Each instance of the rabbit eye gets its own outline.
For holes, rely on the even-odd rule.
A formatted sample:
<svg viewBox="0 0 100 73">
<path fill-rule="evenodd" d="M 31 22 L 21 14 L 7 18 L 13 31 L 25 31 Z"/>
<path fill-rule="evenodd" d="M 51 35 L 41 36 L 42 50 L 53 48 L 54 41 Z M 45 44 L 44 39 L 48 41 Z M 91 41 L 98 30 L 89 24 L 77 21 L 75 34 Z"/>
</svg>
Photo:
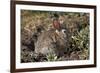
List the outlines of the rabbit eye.
<svg viewBox="0 0 100 73">
<path fill-rule="evenodd" d="M 61 30 L 63 31 L 61 32 L 66 33 L 66 30 L 64 29 Z"/>
</svg>

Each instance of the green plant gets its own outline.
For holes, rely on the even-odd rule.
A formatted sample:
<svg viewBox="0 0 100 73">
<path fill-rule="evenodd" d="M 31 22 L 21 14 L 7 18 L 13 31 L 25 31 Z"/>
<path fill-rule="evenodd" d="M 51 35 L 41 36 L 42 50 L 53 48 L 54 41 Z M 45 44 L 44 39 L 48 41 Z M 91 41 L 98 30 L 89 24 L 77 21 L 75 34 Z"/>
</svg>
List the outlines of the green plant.
<svg viewBox="0 0 100 73">
<path fill-rule="evenodd" d="M 72 46 L 77 49 L 80 49 L 81 50 L 85 48 L 86 49 L 90 48 L 89 47 L 89 26 L 86 27 L 81 30 L 80 30 L 76 36 L 72 36 Z"/>
<path fill-rule="evenodd" d="M 57 58 L 59 57 L 55 55 L 57 54 L 48 54 L 46 57 L 48 62 L 49 61 L 60 61 L 61 59 L 62 58 Z"/>
<path fill-rule="evenodd" d="M 88 59 L 89 57 L 89 25 L 79 31 L 77 35 L 76 36 L 72 36 L 72 42 L 71 40 L 72 44 L 72 51 L 79 50 L 77 51 L 81 51 L 80 56 L 79 54 L 80 59 Z"/>
<path fill-rule="evenodd" d="M 79 58 L 82 60 L 89 59 L 89 50 L 88 49 L 85 49 L 80 53 Z"/>
</svg>

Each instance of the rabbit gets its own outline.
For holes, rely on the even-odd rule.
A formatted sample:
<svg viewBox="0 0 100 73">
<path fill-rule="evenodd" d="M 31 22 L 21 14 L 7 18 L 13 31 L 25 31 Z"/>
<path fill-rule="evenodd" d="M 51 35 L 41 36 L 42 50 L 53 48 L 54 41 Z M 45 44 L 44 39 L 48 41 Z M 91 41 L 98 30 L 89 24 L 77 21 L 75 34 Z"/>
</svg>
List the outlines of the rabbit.
<svg viewBox="0 0 100 73">
<path fill-rule="evenodd" d="M 42 33 L 45 29 L 43 28 L 43 26 L 40 25 L 39 26 L 36 26 L 36 30 L 34 31 L 34 33 L 31 33 L 31 35 L 29 34 L 29 32 L 26 31 L 25 30 L 22 32 L 22 36 L 21 36 L 22 38 L 21 38 L 21 44 L 22 44 L 22 46 L 26 46 L 29 49 L 33 51 L 34 51 L 35 47 L 34 43 L 37 41 L 37 38 L 38 38 L 39 34 Z M 32 32 L 32 31 L 31 32 Z"/>
<path fill-rule="evenodd" d="M 57 56 L 62 55 L 63 55 L 66 50 L 67 38 L 66 29 L 57 30 L 55 29 L 51 29 L 53 30 L 49 30 L 41 33 L 37 40 L 37 42 L 35 44 L 35 53 L 39 54 L 40 53 L 44 55 L 51 54 L 56 54 Z"/>
</svg>

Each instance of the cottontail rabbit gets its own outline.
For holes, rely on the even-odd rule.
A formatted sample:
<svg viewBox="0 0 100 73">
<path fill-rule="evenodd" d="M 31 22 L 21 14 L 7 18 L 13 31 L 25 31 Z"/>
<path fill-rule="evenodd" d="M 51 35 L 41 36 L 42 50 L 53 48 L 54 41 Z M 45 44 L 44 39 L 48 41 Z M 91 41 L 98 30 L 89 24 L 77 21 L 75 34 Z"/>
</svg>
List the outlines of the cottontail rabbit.
<svg viewBox="0 0 100 73">
<path fill-rule="evenodd" d="M 37 40 L 37 42 L 35 44 L 35 52 L 39 54 L 40 53 L 46 55 L 52 53 L 50 54 L 63 55 L 66 49 L 67 40 L 66 31 L 65 29 L 58 30 L 54 29 L 50 30 L 49 30 L 41 33 Z"/>
</svg>

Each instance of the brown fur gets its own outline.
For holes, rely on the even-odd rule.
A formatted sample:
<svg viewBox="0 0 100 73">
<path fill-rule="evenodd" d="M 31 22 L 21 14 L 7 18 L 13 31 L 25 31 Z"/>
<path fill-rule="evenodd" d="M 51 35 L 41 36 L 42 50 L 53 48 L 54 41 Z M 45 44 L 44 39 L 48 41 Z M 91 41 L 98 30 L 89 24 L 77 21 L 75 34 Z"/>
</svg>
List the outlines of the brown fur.
<svg viewBox="0 0 100 73">
<path fill-rule="evenodd" d="M 66 33 L 63 33 L 60 29 L 60 31 L 53 30 L 49 30 L 47 31 L 46 31 L 40 34 L 40 36 L 38 38 L 37 42 L 35 44 L 35 51 L 36 53 L 40 53 L 45 55 L 50 53 L 57 54 L 55 55 L 63 54 L 66 48 L 66 44 L 67 38 L 65 37 L 66 35 Z"/>
</svg>

